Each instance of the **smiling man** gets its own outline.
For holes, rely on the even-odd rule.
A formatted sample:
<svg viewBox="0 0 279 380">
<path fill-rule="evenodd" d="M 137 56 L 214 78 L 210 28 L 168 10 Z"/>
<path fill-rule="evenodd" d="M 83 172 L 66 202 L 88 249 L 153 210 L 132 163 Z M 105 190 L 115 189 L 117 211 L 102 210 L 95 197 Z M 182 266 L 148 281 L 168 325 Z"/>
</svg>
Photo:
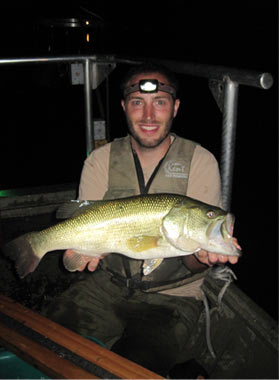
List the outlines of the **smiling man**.
<svg viewBox="0 0 279 380">
<path fill-rule="evenodd" d="M 125 100 L 122 100 L 122 106 L 126 116 L 129 132 L 131 136 L 131 142 L 134 149 L 139 150 L 145 148 L 153 148 L 153 154 L 160 152 L 166 153 L 170 145 L 170 132 L 173 120 L 177 113 L 180 103 L 179 99 L 174 99 L 175 91 L 169 86 L 162 86 L 162 83 L 166 82 L 166 78 L 162 75 L 158 73 L 153 73 L 149 74 L 140 74 L 131 78 L 124 93 L 126 96 Z M 141 84 L 137 86 L 134 84 Z"/>
<path fill-rule="evenodd" d="M 84 335 L 94 336 L 122 355 L 164 376 L 168 376 L 170 369 L 177 363 L 183 362 L 187 356 L 187 342 L 202 309 L 200 286 L 207 271 L 216 263 L 237 263 L 237 258 L 233 256 L 224 256 L 202 250 L 188 256 L 166 259 L 149 275 L 142 274 L 142 261 L 130 259 L 116 254 L 107 256 L 102 260 L 83 256 L 83 263 L 77 269 L 81 271 L 87 268 L 94 273 L 75 283 L 51 305 L 47 313 L 48 317 Z M 172 124 L 180 105 L 180 101 L 177 97 L 178 85 L 176 77 L 166 68 L 149 63 L 132 68 L 121 83 L 122 97 L 121 105 L 126 116 L 129 134 L 93 151 L 84 163 L 79 190 L 79 199 L 88 200 L 113 199 L 140 194 L 153 193 L 175 193 L 189 196 L 213 205 L 221 206 L 220 176 L 217 162 L 213 155 L 198 144 L 171 133 Z M 74 258 L 76 253 L 68 249 L 64 254 L 69 258 Z"/>
</svg>

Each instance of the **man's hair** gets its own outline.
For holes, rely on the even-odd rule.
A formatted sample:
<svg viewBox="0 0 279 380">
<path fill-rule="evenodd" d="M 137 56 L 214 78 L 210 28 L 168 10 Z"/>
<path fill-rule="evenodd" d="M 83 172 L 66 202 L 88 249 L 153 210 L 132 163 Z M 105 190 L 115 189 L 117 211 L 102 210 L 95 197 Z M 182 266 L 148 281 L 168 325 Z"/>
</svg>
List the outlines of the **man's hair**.
<svg viewBox="0 0 279 380">
<path fill-rule="evenodd" d="M 125 74 L 120 84 L 121 94 L 122 98 L 124 98 L 124 96 L 123 92 L 131 78 L 136 75 L 141 74 L 159 73 L 164 76 L 165 76 L 169 83 L 169 85 L 173 87 L 176 91 L 176 94 L 179 88 L 179 83 L 177 78 L 175 74 L 168 68 L 160 64 L 159 64 L 152 62 L 144 62 L 144 63 L 134 66 Z"/>
</svg>

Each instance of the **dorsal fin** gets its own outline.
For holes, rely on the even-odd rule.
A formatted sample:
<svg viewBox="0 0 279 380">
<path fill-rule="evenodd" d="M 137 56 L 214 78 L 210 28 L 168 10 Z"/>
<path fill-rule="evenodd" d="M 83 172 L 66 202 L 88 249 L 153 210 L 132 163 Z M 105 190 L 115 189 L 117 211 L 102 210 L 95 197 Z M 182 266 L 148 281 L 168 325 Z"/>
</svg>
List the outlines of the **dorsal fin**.
<svg viewBox="0 0 279 380">
<path fill-rule="evenodd" d="M 84 212 L 84 211 L 90 207 L 92 208 L 93 205 L 96 205 L 101 203 L 104 201 L 100 201 L 76 200 L 71 200 L 64 203 L 60 206 L 59 207 L 56 212 L 56 218 L 59 219 L 65 219 L 74 217 Z"/>
</svg>

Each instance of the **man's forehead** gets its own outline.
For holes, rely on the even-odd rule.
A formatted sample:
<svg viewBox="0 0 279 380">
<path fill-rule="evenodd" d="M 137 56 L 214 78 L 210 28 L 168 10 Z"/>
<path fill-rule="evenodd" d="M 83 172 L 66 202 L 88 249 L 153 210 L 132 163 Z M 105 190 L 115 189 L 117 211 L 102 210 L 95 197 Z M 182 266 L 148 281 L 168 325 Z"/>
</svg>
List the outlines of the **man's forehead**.
<svg viewBox="0 0 279 380">
<path fill-rule="evenodd" d="M 151 73 L 142 73 L 134 75 L 128 82 L 127 85 L 130 85 L 139 82 L 139 80 L 146 79 L 156 79 L 160 82 L 164 83 L 169 84 L 169 82 L 167 78 L 162 74 L 155 72 Z"/>
</svg>

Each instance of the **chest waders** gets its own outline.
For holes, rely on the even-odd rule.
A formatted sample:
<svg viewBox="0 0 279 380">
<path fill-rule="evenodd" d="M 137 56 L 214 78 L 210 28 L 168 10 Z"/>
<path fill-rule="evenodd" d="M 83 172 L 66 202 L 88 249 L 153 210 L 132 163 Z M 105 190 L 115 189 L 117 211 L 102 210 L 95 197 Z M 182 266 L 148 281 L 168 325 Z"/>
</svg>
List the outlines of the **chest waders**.
<svg viewBox="0 0 279 380">
<path fill-rule="evenodd" d="M 146 184 L 145 183 L 143 171 L 136 153 L 132 150 L 129 136 L 115 140 L 111 145 L 109 165 L 109 179 L 108 190 L 103 199 L 112 199 L 119 198 L 141 194 L 154 193 L 174 193 L 183 195 L 187 194 L 188 181 L 191 163 L 194 151 L 197 144 L 191 141 L 173 135 L 174 140 L 166 154 L 160 161 L 154 170 Z M 127 258 L 121 255 L 114 254 L 107 257 L 102 263 L 102 268 L 111 275 L 111 281 L 118 285 L 126 287 L 132 290 L 137 289 L 147 292 L 156 292 L 180 286 L 194 281 L 201 277 L 204 277 L 204 273 L 200 273 L 193 275 L 183 264 L 181 257 L 164 259 L 158 268 L 148 276 L 142 275 L 142 260 L 138 260 Z"/>
</svg>

